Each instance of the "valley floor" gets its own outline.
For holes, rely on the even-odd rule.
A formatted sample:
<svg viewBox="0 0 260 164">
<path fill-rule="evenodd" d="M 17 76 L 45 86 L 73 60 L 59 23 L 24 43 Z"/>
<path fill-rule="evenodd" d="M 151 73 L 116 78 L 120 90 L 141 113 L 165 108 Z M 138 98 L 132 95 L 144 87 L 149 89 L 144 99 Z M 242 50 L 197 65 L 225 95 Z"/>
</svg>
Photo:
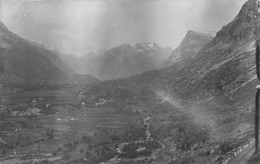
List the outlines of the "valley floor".
<svg viewBox="0 0 260 164">
<path fill-rule="evenodd" d="M 218 117 L 213 111 L 220 107 L 210 103 L 193 103 L 180 106 L 161 99 L 123 102 L 119 101 L 114 102 L 108 99 L 100 99 L 97 101 L 87 101 L 81 93 L 83 86 L 74 86 L 55 89 L 42 89 L 36 90 L 12 89 L 2 88 L 0 112 L 0 163 L 3 164 L 15 163 L 20 164 L 25 163 L 51 163 L 55 164 L 72 163 L 126 163 L 191 163 L 224 162 L 229 156 L 251 140 L 252 134 L 252 127 L 249 123 L 234 122 L 229 125 L 217 126 L 217 122 L 222 123 L 229 120 L 229 118 Z M 237 123 L 241 125 L 239 133 L 231 133 L 235 136 L 230 137 L 230 133 L 225 135 L 225 131 L 229 131 Z M 248 149 L 239 155 L 233 162 L 240 161 L 243 155 L 249 156 Z M 229 142 L 229 138 L 233 138 L 234 142 Z"/>
</svg>

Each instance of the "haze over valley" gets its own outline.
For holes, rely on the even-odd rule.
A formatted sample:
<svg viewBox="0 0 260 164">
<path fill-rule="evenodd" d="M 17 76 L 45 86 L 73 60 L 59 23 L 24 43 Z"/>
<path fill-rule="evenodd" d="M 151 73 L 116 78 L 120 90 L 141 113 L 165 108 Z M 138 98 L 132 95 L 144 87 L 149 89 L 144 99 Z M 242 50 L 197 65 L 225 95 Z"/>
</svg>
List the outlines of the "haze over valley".
<svg viewBox="0 0 260 164">
<path fill-rule="evenodd" d="M 253 153 L 254 137 L 255 88 L 257 81 L 255 66 L 255 42 L 260 37 L 258 32 L 260 20 L 256 0 L 226 1 L 228 0 L 200 2 L 196 6 L 189 0 L 172 2 L 167 0 L 160 1 L 122 1 L 94 1 L 86 2 L 80 1 L 0 2 L 0 137 L 0 163 L 49 163 L 53 164 L 86 163 L 93 164 L 100 163 L 109 164 L 150 163 L 154 164 L 225 163 L 256 163 L 259 157 Z M 67 5 L 71 3 L 71 10 Z"/>
</svg>

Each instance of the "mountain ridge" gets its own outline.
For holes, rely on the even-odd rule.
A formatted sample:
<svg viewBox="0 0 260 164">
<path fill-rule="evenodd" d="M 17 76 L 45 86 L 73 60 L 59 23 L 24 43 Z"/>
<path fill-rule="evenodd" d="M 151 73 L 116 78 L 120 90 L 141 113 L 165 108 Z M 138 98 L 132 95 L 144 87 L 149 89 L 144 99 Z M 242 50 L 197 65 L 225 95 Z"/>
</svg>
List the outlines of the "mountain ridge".
<svg viewBox="0 0 260 164">
<path fill-rule="evenodd" d="M 172 51 L 170 47 L 161 45 L 154 43 L 137 43 L 133 45 L 126 43 L 110 49 L 102 53 L 97 54 L 94 52 L 92 52 L 92 55 L 78 58 L 71 56 L 61 56 L 64 62 L 65 62 L 72 67 L 79 73 L 86 73 L 92 75 L 97 78 L 103 80 L 108 80 L 118 78 L 123 78 L 132 76 L 138 74 L 142 73 L 149 70 L 157 69 L 162 62 L 165 61 Z"/>
<path fill-rule="evenodd" d="M 13 83 L 17 82 L 22 83 L 33 83 L 44 82 L 63 83 L 67 80 L 70 75 L 74 74 L 74 71 L 57 57 L 57 56 L 48 50 L 44 49 L 45 48 L 35 46 L 32 42 L 22 38 L 8 30 L 6 26 L 1 22 L 0 35 L 0 62 L 2 67 L 1 80 L 2 83 Z"/>
<path fill-rule="evenodd" d="M 110 92 L 117 88 L 120 88 L 134 95 L 132 98 L 142 100 L 143 96 L 149 99 L 156 99 L 166 97 L 172 99 L 176 102 L 191 103 L 206 103 L 213 104 L 218 107 L 217 112 L 233 112 L 235 113 L 244 112 L 254 104 L 254 94 L 253 94 L 256 83 L 255 58 L 255 36 L 253 32 L 254 30 L 253 9 L 252 0 L 245 3 L 235 19 L 220 29 L 214 39 L 208 43 L 195 55 L 191 58 L 186 59 L 176 63 L 171 66 L 157 70 L 149 71 L 143 73 L 129 78 L 113 80 L 102 82 L 91 88 L 87 87 L 84 92 L 87 99 L 89 94 L 93 97 L 98 96 L 94 101 L 99 101 L 99 99 L 110 99 L 104 96 L 106 92 Z M 247 19 L 251 21 L 244 21 L 237 27 L 230 30 L 234 22 Z M 229 33 L 233 35 L 226 36 L 226 37 L 221 34 Z M 129 102 L 129 98 L 124 100 Z M 236 108 L 239 104 L 240 108 Z M 252 113 L 247 113 L 247 116 Z M 236 31 L 235 33 L 231 31 Z"/>
<path fill-rule="evenodd" d="M 163 63 L 162 63 L 160 67 L 162 68 L 170 66 L 182 60 L 184 60 L 191 57 L 196 55 L 203 47 L 213 39 L 212 33 L 205 33 L 197 32 L 192 30 L 188 30 L 185 36 L 179 46 L 175 49 L 173 51 L 168 59 Z"/>
</svg>

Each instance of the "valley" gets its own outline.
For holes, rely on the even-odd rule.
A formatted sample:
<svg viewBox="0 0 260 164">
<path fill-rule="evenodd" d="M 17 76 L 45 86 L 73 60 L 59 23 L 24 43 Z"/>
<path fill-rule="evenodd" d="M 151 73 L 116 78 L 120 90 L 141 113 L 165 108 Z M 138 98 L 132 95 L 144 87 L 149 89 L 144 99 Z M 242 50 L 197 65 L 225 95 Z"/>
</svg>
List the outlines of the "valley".
<svg viewBox="0 0 260 164">
<path fill-rule="evenodd" d="M 22 93 L 15 94 L 15 101 L 9 102 L 13 100 L 5 97 L 13 97 L 12 93 L 6 93 L 6 95 L 1 95 L 5 98 L 5 103 L 1 103 L 1 152 L 1 163 L 12 163 L 16 158 L 18 163 L 24 163 L 24 161 L 31 161 L 28 159 L 46 160 L 46 155 L 51 162 L 54 159 L 64 158 L 65 153 L 67 155 L 71 153 L 75 154 L 75 158 L 84 159 L 84 151 L 93 147 L 99 147 L 98 145 L 103 145 L 114 143 L 114 142 L 107 133 L 111 133 L 108 130 L 120 133 L 122 128 L 133 119 L 137 119 L 139 116 L 134 115 L 131 117 L 126 117 L 122 114 L 115 113 L 111 110 L 97 107 L 95 108 L 88 108 L 78 102 L 76 93 L 73 94 L 70 87 L 69 89 L 64 91 L 58 90 L 44 90 L 29 92 L 19 91 Z M 93 136 L 95 139 L 92 143 L 88 143 Z M 28 112 L 35 108 L 34 112 Z M 26 98 L 29 102 L 25 103 Z M 20 98 L 22 102 L 18 102 Z M 19 95 L 23 95 L 21 98 Z"/>
<path fill-rule="evenodd" d="M 44 88 L 31 91 L 27 89 L 12 89 L 2 88 L 5 94 L 2 94 L 1 103 L 1 163 L 29 163 L 33 161 L 40 163 L 130 163 L 145 163 L 149 162 L 154 163 L 162 162 L 164 163 L 192 161 L 194 160 L 199 161 L 215 160 L 225 155 L 220 152 L 225 150 L 230 151 L 246 143 L 249 139 L 253 137 L 253 129 L 250 122 L 249 123 L 234 121 L 229 117 L 223 119 L 223 115 L 217 112 L 219 108 L 212 101 L 204 102 L 180 102 L 169 97 L 167 98 L 161 93 L 159 97 L 155 97 L 151 96 L 150 98 L 130 95 L 124 90 L 114 92 L 102 98 L 95 99 L 95 97 L 86 99 L 86 87 L 94 88 L 92 85 L 73 85 L 69 87 L 62 87 L 55 89 L 46 89 Z M 226 137 L 224 132 L 236 124 L 241 124 L 240 133 L 234 132 L 233 141 L 228 133 Z M 233 147 L 220 148 L 222 140 L 228 139 L 227 144 Z M 207 152 L 214 152 L 207 155 Z M 123 100 L 118 99 L 120 96 Z"/>
<path fill-rule="evenodd" d="M 221 28 L 215 35 L 188 30 L 180 45 L 175 49 L 155 43 L 147 43 L 123 44 L 102 52 L 89 52 L 87 56 L 80 58 L 66 56 L 55 49 L 48 48 L 41 44 L 24 39 L 10 31 L 0 21 L 0 164 L 132 164 L 195 164 L 222 164 L 244 162 L 257 160 L 258 156 L 252 156 L 254 141 L 255 87 L 258 83 L 255 68 L 255 42 L 259 39 L 260 35 L 255 33 L 260 23 L 255 11 L 255 0 L 248 0 L 243 6 L 235 18 L 229 23 Z M 66 41 L 61 39 L 59 42 L 66 47 Z M 120 27 L 114 22 L 112 27 Z"/>
</svg>

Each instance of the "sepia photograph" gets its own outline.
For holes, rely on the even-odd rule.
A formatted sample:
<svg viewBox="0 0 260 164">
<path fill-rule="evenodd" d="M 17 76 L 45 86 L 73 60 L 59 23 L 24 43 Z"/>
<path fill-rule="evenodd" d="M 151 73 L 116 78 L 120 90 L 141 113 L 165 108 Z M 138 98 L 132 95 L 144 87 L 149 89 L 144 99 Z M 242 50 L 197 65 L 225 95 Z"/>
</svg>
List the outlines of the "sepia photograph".
<svg viewBox="0 0 260 164">
<path fill-rule="evenodd" d="M 260 82 L 260 0 L 87 0 L 0 0 L 0 164 L 260 164 L 259 134 Z"/>
</svg>

